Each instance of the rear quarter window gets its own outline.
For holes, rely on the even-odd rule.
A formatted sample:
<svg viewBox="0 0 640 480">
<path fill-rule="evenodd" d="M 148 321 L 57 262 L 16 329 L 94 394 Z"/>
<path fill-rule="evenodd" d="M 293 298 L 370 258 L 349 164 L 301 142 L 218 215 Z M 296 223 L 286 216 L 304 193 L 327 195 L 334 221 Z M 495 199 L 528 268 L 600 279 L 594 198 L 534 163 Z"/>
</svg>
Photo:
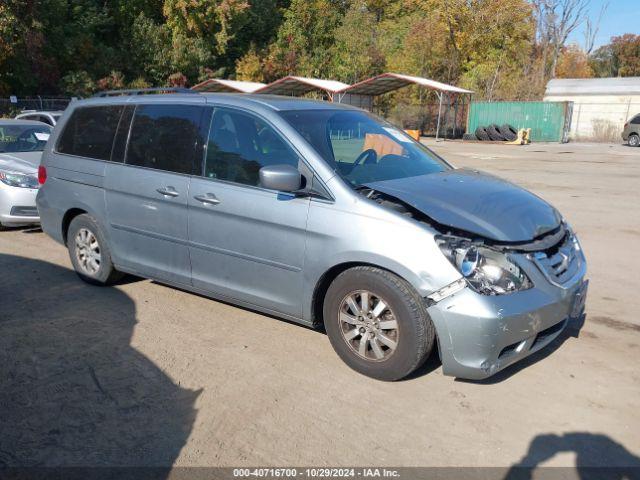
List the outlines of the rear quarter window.
<svg viewBox="0 0 640 480">
<path fill-rule="evenodd" d="M 58 153 L 66 154 L 102 160 L 110 160 L 112 147 L 121 115 L 124 109 L 124 105 L 90 106 L 77 108 L 72 114 L 60 136 L 56 149 Z"/>
</svg>

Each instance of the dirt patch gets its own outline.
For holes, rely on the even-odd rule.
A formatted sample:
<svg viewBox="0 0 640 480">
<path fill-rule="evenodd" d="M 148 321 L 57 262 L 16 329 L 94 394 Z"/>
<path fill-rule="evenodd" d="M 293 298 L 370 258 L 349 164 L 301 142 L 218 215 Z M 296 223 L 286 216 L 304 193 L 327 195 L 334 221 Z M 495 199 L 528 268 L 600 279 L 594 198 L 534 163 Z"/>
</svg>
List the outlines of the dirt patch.
<svg viewBox="0 0 640 480">
<path fill-rule="evenodd" d="M 589 321 L 610 327 L 611 328 L 622 331 L 629 331 L 640 332 L 640 325 L 633 324 L 631 323 L 618 320 L 605 316 L 590 316 Z"/>
</svg>

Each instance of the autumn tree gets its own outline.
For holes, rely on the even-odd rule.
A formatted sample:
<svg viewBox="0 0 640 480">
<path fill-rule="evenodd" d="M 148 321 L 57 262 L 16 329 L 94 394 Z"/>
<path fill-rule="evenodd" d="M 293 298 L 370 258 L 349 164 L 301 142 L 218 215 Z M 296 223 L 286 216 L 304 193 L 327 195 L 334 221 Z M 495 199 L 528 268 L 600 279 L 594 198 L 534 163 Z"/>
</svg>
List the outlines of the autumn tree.
<svg viewBox="0 0 640 480">
<path fill-rule="evenodd" d="M 563 49 L 558 60 L 556 71 L 556 78 L 590 78 L 594 76 L 594 73 L 590 65 L 587 53 L 575 44 L 571 44 Z"/>
<path fill-rule="evenodd" d="M 624 35 L 611 38 L 611 48 L 617 75 L 623 77 L 640 75 L 640 35 L 629 34 Z"/>
</svg>

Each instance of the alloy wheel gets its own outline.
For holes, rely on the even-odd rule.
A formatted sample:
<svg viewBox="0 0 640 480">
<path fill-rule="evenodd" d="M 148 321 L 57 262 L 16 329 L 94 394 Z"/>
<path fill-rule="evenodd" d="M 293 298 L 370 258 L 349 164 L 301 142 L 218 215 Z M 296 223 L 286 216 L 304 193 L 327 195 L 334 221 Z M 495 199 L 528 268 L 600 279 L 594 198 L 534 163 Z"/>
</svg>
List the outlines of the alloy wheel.
<svg viewBox="0 0 640 480">
<path fill-rule="evenodd" d="M 99 243 L 95 234 L 86 228 L 81 228 L 77 233 L 75 239 L 75 251 L 78 264 L 85 274 L 92 276 L 94 276 L 99 272 L 101 264 L 101 251 Z"/>
<path fill-rule="evenodd" d="M 367 360 L 376 362 L 385 361 L 396 351 L 399 337 L 398 321 L 388 302 L 377 294 L 366 290 L 359 290 L 350 293 L 341 301 L 339 312 L 339 324 L 343 339 L 354 353 Z"/>
</svg>

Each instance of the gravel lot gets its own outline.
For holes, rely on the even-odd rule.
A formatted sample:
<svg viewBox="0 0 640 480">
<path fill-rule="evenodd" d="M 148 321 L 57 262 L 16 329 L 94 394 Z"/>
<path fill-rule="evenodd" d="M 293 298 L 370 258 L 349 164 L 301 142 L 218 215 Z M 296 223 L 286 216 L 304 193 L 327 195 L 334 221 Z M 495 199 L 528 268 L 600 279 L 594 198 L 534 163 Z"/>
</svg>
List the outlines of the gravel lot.
<svg viewBox="0 0 640 480">
<path fill-rule="evenodd" d="M 393 466 L 640 465 L 640 257 L 636 250 L 640 242 L 640 150 L 621 146 L 536 144 L 525 147 L 452 142 L 428 143 L 457 166 L 479 168 L 516 181 L 557 205 L 578 232 L 589 261 L 591 284 L 585 325 L 571 329 L 547 349 L 483 383 L 466 382 L 443 376 L 435 357 L 412 379 L 392 384 L 370 380 L 351 371 L 336 357 L 323 333 L 144 280 L 130 279 L 111 289 L 86 286 L 72 272 L 66 250 L 39 231 L 22 229 L 0 232 L 0 465 L 127 465 L 252 466 L 323 465 Z"/>
</svg>

